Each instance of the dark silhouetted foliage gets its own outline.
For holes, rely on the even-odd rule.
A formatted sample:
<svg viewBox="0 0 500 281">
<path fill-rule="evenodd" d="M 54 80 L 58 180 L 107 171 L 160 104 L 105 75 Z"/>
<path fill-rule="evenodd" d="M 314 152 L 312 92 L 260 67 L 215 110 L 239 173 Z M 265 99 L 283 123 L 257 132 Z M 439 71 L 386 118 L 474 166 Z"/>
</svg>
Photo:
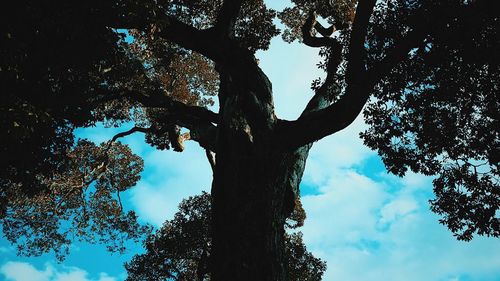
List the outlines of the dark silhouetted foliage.
<svg viewBox="0 0 500 281">
<path fill-rule="evenodd" d="M 158 231 L 147 238 L 144 243 L 146 253 L 135 256 L 126 266 L 129 275 L 127 280 L 131 281 L 136 280 L 210 280 L 210 268 L 211 246 L 212 242 L 210 237 L 211 229 L 211 198 L 210 194 L 204 192 L 200 195 L 191 197 L 182 201 L 179 206 L 179 210 L 171 221 L 166 221 Z M 320 281 L 323 273 L 326 269 L 326 263 L 315 257 L 307 250 L 302 240 L 302 234 L 294 230 L 291 234 L 285 233 L 285 252 L 290 281 Z M 302 223 L 292 219 L 296 226 Z"/>
</svg>

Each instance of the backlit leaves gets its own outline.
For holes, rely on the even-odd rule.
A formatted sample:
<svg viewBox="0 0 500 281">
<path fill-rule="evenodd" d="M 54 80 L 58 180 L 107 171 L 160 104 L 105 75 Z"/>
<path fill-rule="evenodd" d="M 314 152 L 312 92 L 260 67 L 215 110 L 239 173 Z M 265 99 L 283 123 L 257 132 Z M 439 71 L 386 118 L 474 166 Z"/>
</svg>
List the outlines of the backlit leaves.
<svg viewBox="0 0 500 281">
<path fill-rule="evenodd" d="M 69 160 L 65 167 L 63 172 L 55 173 L 49 178 L 39 180 L 46 185 L 47 189 L 32 196 L 28 196 L 17 186 L 12 186 L 8 191 L 8 195 L 11 199 L 2 218 L 2 225 L 5 236 L 13 243 L 17 245 L 20 253 L 27 255 L 39 255 L 53 250 L 59 259 L 63 259 L 68 252 L 71 244 L 74 239 L 92 242 L 99 242 L 107 244 L 109 250 L 116 251 L 123 251 L 125 241 L 129 239 L 138 240 L 149 231 L 149 227 L 139 225 L 134 211 L 124 211 L 120 198 L 120 193 L 135 185 L 140 178 L 143 165 L 142 160 L 131 152 L 129 148 L 119 143 L 107 143 L 97 146 L 90 142 L 81 140 L 72 151 L 68 152 Z"/>
</svg>

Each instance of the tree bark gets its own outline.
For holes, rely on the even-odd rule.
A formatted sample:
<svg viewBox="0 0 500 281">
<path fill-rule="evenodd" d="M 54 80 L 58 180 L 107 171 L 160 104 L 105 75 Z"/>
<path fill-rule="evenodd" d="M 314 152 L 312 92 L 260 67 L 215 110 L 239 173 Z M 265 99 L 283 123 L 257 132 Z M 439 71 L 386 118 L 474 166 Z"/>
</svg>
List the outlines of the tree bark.
<svg viewBox="0 0 500 281">
<path fill-rule="evenodd" d="M 212 189 L 213 201 L 213 257 L 212 279 L 217 280 L 286 280 L 284 253 L 284 224 L 286 217 L 286 210 L 285 205 L 288 200 L 287 187 L 280 178 L 287 166 L 278 155 L 273 155 L 272 151 L 267 151 L 249 144 L 230 132 L 219 145 L 225 145 L 225 149 L 217 152 L 217 165 Z"/>
<path fill-rule="evenodd" d="M 222 75 L 220 97 L 221 105 L 217 139 L 216 156 L 212 194 L 213 243 L 212 247 L 211 274 L 212 280 L 264 280 L 275 281 L 288 280 L 284 255 L 284 230 L 285 220 L 293 210 L 294 194 L 300 180 L 305 162 L 305 157 L 297 157 L 297 153 L 276 150 L 273 137 L 276 120 L 269 88 L 268 93 L 255 93 L 240 84 L 236 83 L 228 76 Z"/>
</svg>

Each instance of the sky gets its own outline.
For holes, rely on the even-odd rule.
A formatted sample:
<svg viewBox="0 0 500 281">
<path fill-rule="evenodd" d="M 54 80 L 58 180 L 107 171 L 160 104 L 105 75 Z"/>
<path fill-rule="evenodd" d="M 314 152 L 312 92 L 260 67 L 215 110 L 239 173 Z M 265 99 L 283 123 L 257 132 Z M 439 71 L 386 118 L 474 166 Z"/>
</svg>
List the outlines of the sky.
<svg viewBox="0 0 500 281">
<path fill-rule="evenodd" d="M 457 241 L 447 229 L 438 223 L 438 216 L 429 211 L 428 200 L 432 198 L 432 178 L 410 173 L 402 179 L 388 174 L 376 153 L 363 145 L 357 134 L 366 127 L 361 117 L 350 126 L 341 132 L 317 142 L 311 151 L 301 185 L 302 201 L 307 214 L 306 222 L 302 230 L 306 247 L 316 256 L 327 262 L 327 267 L 323 280 L 362 281 L 392 280 L 419 281 L 500 281 L 500 239 L 477 237 L 470 242 Z M 195 142 L 188 142 L 184 152 L 158 151 L 145 144 L 141 133 L 123 139 L 145 162 L 145 169 L 137 186 L 122 195 L 124 203 L 138 213 L 140 220 L 159 227 L 167 219 L 171 219 L 180 201 L 188 196 L 200 194 L 202 190 L 210 191 L 212 174 L 203 150 Z M 123 263 L 142 250 L 140 245 L 131 244 L 125 255 L 109 254 L 103 246 L 75 243 L 71 246 L 71 253 L 63 263 L 57 263 L 54 256 L 50 254 L 32 258 L 18 257 L 15 249 L 2 237 L 0 243 L 0 280 L 13 281 L 120 281 L 126 278 Z M 288 44 L 275 37 L 269 51 L 257 53 L 261 67 L 273 83 L 273 89 L 277 113 L 280 118 L 296 119 L 311 96 L 310 81 L 323 75 L 315 66 L 318 61 L 317 50 L 296 43 Z M 98 142 L 107 141 L 115 134 L 128 128 L 107 128 L 99 127 L 78 130 L 77 135 Z M 282 2 L 271 1 L 269 5 L 278 9 L 283 6 Z"/>
</svg>

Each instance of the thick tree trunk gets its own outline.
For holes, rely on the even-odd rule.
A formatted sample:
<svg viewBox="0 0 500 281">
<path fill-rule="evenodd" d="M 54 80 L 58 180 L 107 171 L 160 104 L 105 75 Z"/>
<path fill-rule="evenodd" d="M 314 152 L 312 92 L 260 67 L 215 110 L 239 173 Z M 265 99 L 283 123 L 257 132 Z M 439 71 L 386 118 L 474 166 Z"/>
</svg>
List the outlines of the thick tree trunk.
<svg viewBox="0 0 500 281">
<path fill-rule="evenodd" d="M 284 210 L 286 187 L 276 176 L 280 163 L 276 158 L 262 150 L 237 143 L 226 143 L 227 148 L 217 154 L 217 166 L 212 190 L 213 201 L 213 280 L 287 280 L 285 269 L 283 236 L 284 232 L 285 211 Z"/>
<path fill-rule="evenodd" d="M 276 150 L 273 141 L 273 131 L 275 119 L 271 99 L 266 101 L 265 96 L 254 93 L 250 90 L 237 87 L 221 77 L 221 120 L 219 121 L 216 152 L 216 161 L 212 191 L 213 240 L 211 262 L 212 280 L 220 281 L 235 280 L 248 280 L 277 281 L 288 280 L 284 252 L 284 224 L 293 209 L 294 199 L 302 174 L 310 145 L 291 153 Z M 250 117 L 244 112 L 252 112 Z"/>
</svg>

